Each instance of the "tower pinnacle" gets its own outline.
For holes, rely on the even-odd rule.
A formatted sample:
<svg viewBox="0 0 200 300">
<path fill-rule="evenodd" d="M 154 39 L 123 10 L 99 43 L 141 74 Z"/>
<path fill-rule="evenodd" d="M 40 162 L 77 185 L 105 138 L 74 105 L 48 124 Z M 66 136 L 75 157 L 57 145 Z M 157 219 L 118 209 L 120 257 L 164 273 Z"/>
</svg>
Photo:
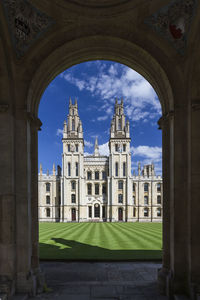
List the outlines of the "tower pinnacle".
<svg viewBox="0 0 200 300">
<path fill-rule="evenodd" d="M 98 140 L 96 136 L 95 143 L 94 156 L 99 156 L 100 155 L 99 151 Z"/>
</svg>

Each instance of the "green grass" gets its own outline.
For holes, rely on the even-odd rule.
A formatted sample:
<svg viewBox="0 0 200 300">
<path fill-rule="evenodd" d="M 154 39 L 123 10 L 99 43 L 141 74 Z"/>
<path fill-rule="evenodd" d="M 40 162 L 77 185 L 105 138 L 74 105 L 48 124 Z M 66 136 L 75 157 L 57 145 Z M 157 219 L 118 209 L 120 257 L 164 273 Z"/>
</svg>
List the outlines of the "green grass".
<svg viewBox="0 0 200 300">
<path fill-rule="evenodd" d="M 65 260 L 93 260 L 97 261 L 116 260 L 158 260 L 162 259 L 162 223 L 141 223 L 136 223 L 40 223 L 39 227 L 40 255 L 40 259 Z"/>
</svg>

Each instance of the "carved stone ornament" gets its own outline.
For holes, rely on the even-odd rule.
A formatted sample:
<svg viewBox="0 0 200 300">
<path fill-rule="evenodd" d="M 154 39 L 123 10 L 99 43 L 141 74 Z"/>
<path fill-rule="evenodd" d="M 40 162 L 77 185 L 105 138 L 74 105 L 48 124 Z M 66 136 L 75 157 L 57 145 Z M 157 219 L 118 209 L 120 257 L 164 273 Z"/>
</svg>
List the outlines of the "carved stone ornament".
<svg viewBox="0 0 200 300">
<path fill-rule="evenodd" d="M 157 32 L 170 42 L 174 47 L 180 54 L 184 54 L 184 51 L 186 47 L 189 32 L 192 21 L 195 11 L 197 4 L 197 0 L 173 0 L 167 5 L 162 8 L 157 12 L 152 15 L 145 20 L 145 23 L 153 28 Z"/>
<path fill-rule="evenodd" d="M 40 11 L 36 8 L 27 0 L 2 0 L 3 5 L 8 25 L 13 45 L 17 56 L 19 58 L 24 55 L 30 46 L 43 34 L 47 31 L 47 29 L 55 22 L 51 18 L 44 13 Z"/>
</svg>

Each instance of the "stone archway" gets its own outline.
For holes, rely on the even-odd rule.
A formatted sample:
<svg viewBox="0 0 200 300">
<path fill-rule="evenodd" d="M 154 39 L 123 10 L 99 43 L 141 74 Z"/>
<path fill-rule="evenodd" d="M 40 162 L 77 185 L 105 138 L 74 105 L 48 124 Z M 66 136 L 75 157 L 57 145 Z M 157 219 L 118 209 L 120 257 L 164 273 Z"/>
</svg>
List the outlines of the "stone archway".
<svg viewBox="0 0 200 300">
<path fill-rule="evenodd" d="M 144 25 L 144 20 L 150 15 L 160 10 L 163 5 L 160 0 L 148 1 L 116 1 L 110 0 L 108 5 L 89 0 L 83 4 L 81 0 L 75 2 L 62 0 L 53 2 L 48 0 L 41 1 L 35 0 L 35 5 L 56 20 L 56 25 L 44 35 L 44 40 L 37 37 L 30 42 L 28 50 L 21 44 L 24 51 L 22 57 L 17 56 L 16 45 L 11 42 L 12 27 L 7 25 L 2 5 L 0 5 L 1 34 L 0 45 L 1 62 L 0 93 L 0 133 L 1 151 L 0 162 L 2 178 L 0 182 L 2 188 L 0 214 L 0 260 L 0 290 L 7 295 L 17 292 L 35 293 L 42 283 L 38 257 L 37 184 L 37 131 L 41 124 L 37 117 L 39 103 L 43 92 L 52 79 L 65 69 L 80 62 L 97 59 L 105 59 L 117 61 L 131 67 L 142 75 L 150 82 L 157 93 L 161 103 L 163 115 L 159 122 L 163 135 L 163 180 L 164 184 L 163 267 L 158 274 L 161 290 L 169 295 L 184 293 L 191 295 L 194 300 L 200 285 L 198 264 L 199 260 L 199 242 L 197 229 L 199 224 L 199 185 L 199 151 L 194 149 L 199 149 L 199 59 L 199 25 L 200 11 L 197 7 L 197 19 L 191 29 L 191 34 L 185 56 L 180 56 L 163 34 L 163 38 Z M 167 5 L 170 1 L 164 1 Z"/>
</svg>

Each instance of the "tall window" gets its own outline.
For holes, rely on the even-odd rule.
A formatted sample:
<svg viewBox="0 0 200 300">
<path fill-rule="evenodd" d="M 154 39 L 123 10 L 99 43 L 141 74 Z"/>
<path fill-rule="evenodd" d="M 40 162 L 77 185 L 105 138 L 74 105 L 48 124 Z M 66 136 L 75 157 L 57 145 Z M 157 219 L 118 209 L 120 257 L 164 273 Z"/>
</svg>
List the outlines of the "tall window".
<svg viewBox="0 0 200 300">
<path fill-rule="evenodd" d="M 71 194 L 71 201 L 72 203 L 76 203 L 76 195 L 75 194 Z"/>
<path fill-rule="evenodd" d="M 123 152 L 127 151 L 126 150 L 126 144 L 123 144 Z"/>
<path fill-rule="evenodd" d="M 149 215 L 149 210 L 146 206 L 146 208 L 144 208 L 144 217 L 148 217 Z"/>
<path fill-rule="evenodd" d="M 92 206 L 88 206 L 88 217 L 91 218 L 92 218 Z"/>
<path fill-rule="evenodd" d="M 144 183 L 144 192 L 148 192 L 149 188 L 149 184 L 148 183 Z"/>
<path fill-rule="evenodd" d="M 148 205 L 148 196 L 144 196 L 144 205 Z"/>
<path fill-rule="evenodd" d="M 50 204 L 50 196 L 46 196 L 46 204 Z"/>
<path fill-rule="evenodd" d="M 118 121 L 118 130 L 122 130 L 122 120 L 120 118 Z"/>
<path fill-rule="evenodd" d="M 73 181 L 71 183 L 71 189 L 74 190 L 76 189 L 76 183 L 77 182 Z"/>
<path fill-rule="evenodd" d="M 68 146 L 68 152 L 70 152 L 70 144 L 66 145 Z"/>
<path fill-rule="evenodd" d="M 92 175 L 91 171 L 88 171 L 87 174 L 87 179 L 90 180 L 92 179 Z"/>
<path fill-rule="evenodd" d="M 50 208 L 47 208 L 46 211 L 46 217 L 50 217 Z"/>
<path fill-rule="evenodd" d="M 91 195 L 92 193 L 92 184 L 88 183 L 90 184 L 87 184 L 87 189 L 88 195 Z"/>
<path fill-rule="evenodd" d="M 76 149 L 76 152 L 78 152 L 78 144 L 75 145 Z"/>
<path fill-rule="evenodd" d="M 102 171 L 102 179 L 105 180 L 106 178 L 106 172 L 104 171 Z"/>
<path fill-rule="evenodd" d="M 115 144 L 115 151 L 118 152 L 119 148 L 118 144 Z"/>
<path fill-rule="evenodd" d="M 118 203 L 123 203 L 123 194 L 118 194 Z"/>
<path fill-rule="evenodd" d="M 127 163 L 123 162 L 123 176 L 126 176 L 126 164 Z"/>
<path fill-rule="evenodd" d="M 95 184 L 95 195 L 99 195 L 99 184 Z"/>
<path fill-rule="evenodd" d="M 133 192 L 135 192 L 135 183 L 133 183 Z"/>
<path fill-rule="evenodd" d="M 102 187 L 102 194 L 106 194 L 106 184 L 103 184 Z"/>
<path fill-rule="evenodd" d="M 46 192 L 50 192 L 50 183 L 46 183 Z"/>
<path fill-rule="evenodd" d="M 99 180 L 99 171 L 95 171 L 95 179 L 98 180 Z"/>
<path fill-rule="evenodd" d="M 161 183 L 157 183 L 157 192 L 161 192 Z"/>
<path fill-rule="evenodd" d="M 95 218 L 99 218 L 100 216 L 100 205 L 99 204 L 95 204 L 94 209 L 94 216 Z"/>
<path fill-rule="evenodd" d="M 133 196 L 133 206 L 135 203 L 135 196 Z"/>
<path fill-rule="evenodd" d="M 157 217 L 161 217 L 161 208 L 159 208 L 161 207 L 157 208 Z"/>
<path fill-rule="evenodd" d="M 123 181 L 119 180 L 121 181 L 118 181 L 118 188 L 119 190 L 123 190 Z"/>
<path fill-rule="evenodd" d="M 157 197 L 157 204 L 161 204 L 161 196 L 159 194 Z"/>
<path fill-rule="evenodd" d="M 76 162 L 76 176 L 78 176 L 78 162 Z"/>
<path fill-rule="evenodd" d="M 73 118 L 72 123 L 72 131 L 75 131 L 75 120 Z"/>
<path fill-rule="evenodd" d="M 68 163 L 68 176 L 71 176 L 71 165 L 72 164 Z"/>
<path fill-rule="evenodd" d="M 116 161 L 115 166 L 115 176 L 118 176 L 118 163 Z"/>
<path fill-rule="evenodd" d="M 107 217 L 105 215 L 105 206 L 102 206 L 102 218 L 103 218 Z"/>
</svg>

